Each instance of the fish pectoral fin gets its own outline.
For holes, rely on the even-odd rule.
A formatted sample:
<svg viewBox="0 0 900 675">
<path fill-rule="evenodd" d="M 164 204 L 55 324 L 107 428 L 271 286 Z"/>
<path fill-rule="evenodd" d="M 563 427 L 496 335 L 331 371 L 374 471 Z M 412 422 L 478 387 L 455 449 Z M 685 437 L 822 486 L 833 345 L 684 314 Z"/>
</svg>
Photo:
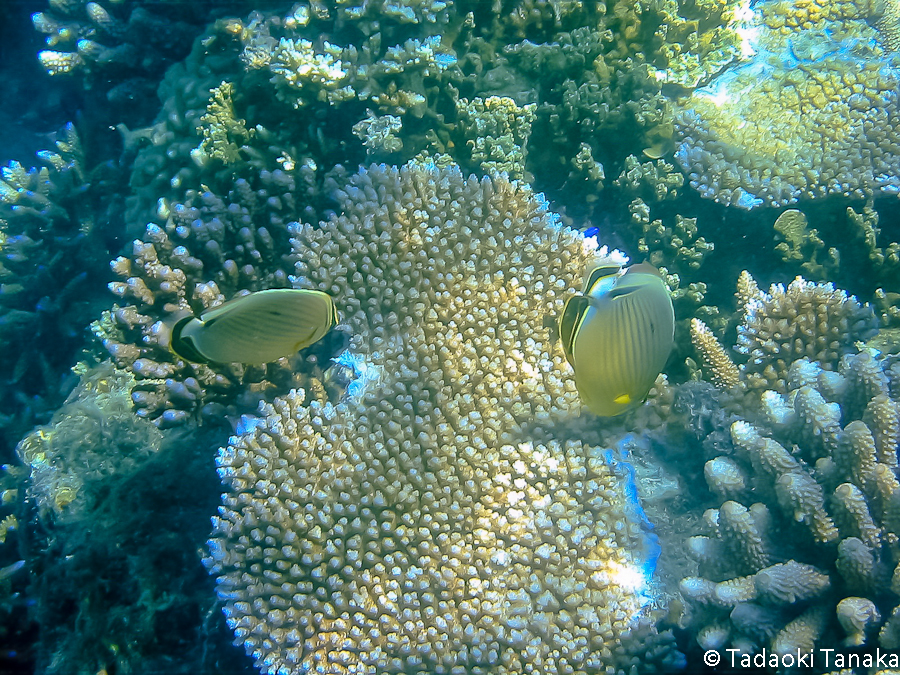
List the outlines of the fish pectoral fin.
<svg viewBox="0 0 900 675">
<path fill-rule="evenodd" d="M 614 399 L 614 403 L 621 405 L 626 405 L 630 404 L 632 400 L 630 395 L 626 393 L 627 394 L 622 394 L 618 396 Z"/>
</svg>

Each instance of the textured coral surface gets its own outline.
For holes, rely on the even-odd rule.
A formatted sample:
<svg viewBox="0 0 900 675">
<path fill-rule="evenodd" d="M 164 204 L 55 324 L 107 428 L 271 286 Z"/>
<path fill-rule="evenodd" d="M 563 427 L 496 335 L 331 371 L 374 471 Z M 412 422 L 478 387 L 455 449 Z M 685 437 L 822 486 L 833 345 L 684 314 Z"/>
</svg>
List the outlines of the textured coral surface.
<svg viewBox="0 0 900 675">
<path fill-rule="evenodd" d="M 297 284 L 326 290 L 341 298 L 340 311 L 352 334 L 351 353 L 363 373 L 339 405 L 306 401 L 302 390 L 264 406 L 219 455 L 220 474 L 228 487 L 206 561 L 216 575 L 230 626 L 264 672 L 532 672 L 555 672 L 570 667 L 592 673 L 678 662 L 663 638 L 653 637 L 647 583 L 658 549 L 645 532 L 629 475 L 591 442 L 592 432 L 572 433 L 580 405 L 561 352 L 542 323 L 545 313 L 557 311 L 592 254 L 592 242 L 561 226 L 528 189 L 502 178 L 465 179 L 457 170 L 412 163 L 399 169 L 374 166 L 357 174 L 343 195 L 344 214 L 320 225 L 296 227 Z"/>
</svg>

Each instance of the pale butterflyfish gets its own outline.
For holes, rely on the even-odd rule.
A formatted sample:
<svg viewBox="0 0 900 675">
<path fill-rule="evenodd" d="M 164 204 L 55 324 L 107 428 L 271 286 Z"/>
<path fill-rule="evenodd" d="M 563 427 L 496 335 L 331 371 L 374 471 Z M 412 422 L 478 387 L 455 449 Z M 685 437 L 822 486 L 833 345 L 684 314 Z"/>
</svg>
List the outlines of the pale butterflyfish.
<svg viewBox="0 0 900 675">
<path fill-rule="evenodd" d="M 170 347 L 173 353 L 186 360 L 199 363 L 213 362 L 220 363 L 263 364 L 288 356 L 322 339 L 337 322 L 336 308 L 331 297 L 324 292 L 299 289 L 271 289 L 242 296 L 205 311 L 198 318 L 189 316 L 181 319 L 174 325 L 171 336 Z"/>
<path fill-rule="evenodd" d="M 648 263 L 640 263 L 623 270 L 620 265 L 610 264 L 597 266 L 587 278 L 583 293 L 571 297 L 566 303 L 559 324 L 560 336 L 566 357 L 573 369 L 576 387 L 585 406 L 596 415 L 606 417 L 618 415 L 641 404 L 645 400 L 657 377 L 665 365 L 674 344 L 674 311 L 669 290 L 656 268 Z"/>
</svg>

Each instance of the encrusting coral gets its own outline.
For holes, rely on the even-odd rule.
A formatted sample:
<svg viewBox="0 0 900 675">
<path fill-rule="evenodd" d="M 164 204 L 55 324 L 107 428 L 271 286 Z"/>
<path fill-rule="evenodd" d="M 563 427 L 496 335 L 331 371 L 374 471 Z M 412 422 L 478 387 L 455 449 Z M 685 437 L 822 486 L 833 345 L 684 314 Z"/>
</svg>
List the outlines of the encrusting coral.
<svg viewBox="0 0 900 675">
<path fill-rule="evenodd" d="M 673 667 L 680 662 L 669 637 L 652 628 L 652 590 L 646 585 L 659 550 L 635 495 L 632 471 L 601 444 L 597 430 L 578 422 L 581 406 L 561 349 L 544 320 L 558 315 L 596 253 L 596 242 L 562 226 L 528 188 L 502 177 L 465 179 L 458 169 L 412 162 L 400 168 L 374 166 L 360 171 L 338 195 L 344 211 L 324 223 L 295 226 L 296 286 L 333 293 L 351 336 L 350 349 L 338 361 L 352 365 L 358 375 L 339 404 L 310 400 L 299 390 L 260 407 L 258 418 L 246 418 L 217 461 L 227 487 L 206 558 L 236 638 L 265 673 L 340 672 L 524 673 L 575 670 L 612 672 Z"/>
<path fill-rule="evenodd" d="M 19 541 L 31 577 L 25 596 L 29 606 L 34 654 L 26 654 L 41 673 L 64 675 L 74 672 L 137 672 L 143 669 L 171 673 L 209 672 L 215 669 L 207 652 L 213 638 L 200 618 L 215 611 L 214 594 L 196 553 L 208 528 L 208 513 L 215 509 L 215 477 L 210 464 L 210 444 L 202 430 L 165 432 L 133 414 L 130 394 L 135 378 L 107 363 L 94 367 L 76 366 L 80 382 L 49 424 L 38 427 L 21 441 L 17 449 L 28 478 L 22 484 L 20 528 L 28 534 Z M 6 475 L 0 475 L 0 487 L 6 487 Z M 0 614 L 8 610 L 0 600 Z M 30 625 L 22 618 L 22 630 Z"/>
</svg>

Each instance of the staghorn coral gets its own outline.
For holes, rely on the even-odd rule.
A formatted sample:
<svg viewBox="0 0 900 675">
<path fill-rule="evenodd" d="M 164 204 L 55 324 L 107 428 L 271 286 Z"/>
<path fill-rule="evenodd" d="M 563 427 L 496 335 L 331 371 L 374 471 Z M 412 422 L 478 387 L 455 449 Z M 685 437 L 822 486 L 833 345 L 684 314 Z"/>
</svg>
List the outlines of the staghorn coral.
<svg viewBox="0 0 900 675">
<path fill-rule="evenodd" d="M 679 103 L 675 121 L 678 149 L 675 156 L 700 194 L 721 203 L 749 209 L 762 205 L 784 206 L 802 199 L 818 199 L 830 194 L 864 197 L 879 193 L 896 194 L 900 188 L 900 155 L 895 120 L 898 113 L 897 86 L 900 60 L 879 45 L 879 32 L 866 21 L 877 17 L 880 3 L 847 3 L 767 0 L 756 4 L 747 35 L 754 35 L 751 45 L 755 55 L 718 75 L 708 86 L 698 89 Z"/>
<path fill-rule="evenodd" d="M 690 328 L 691 340 L 705 367 L 710 374 L 713 382 L 718 387 L 723 388 L 736 387 L 740 382 L 740 372 L 738 368 L 707 326 L 699 319 L 695 318 L 691 320 Z"/>
<path fill-rule="evenodd" d="M 768 391 L 759 410 L 743 407 L 744 418 L 732 423 L 733 454 L 706 462 L 706 476 L 712 492 L 725 502 L 704 519 L 708 529 L 704 536 L 694 537 L 688 551 L 698 563 L 699 575 L 684 578 L 680 589 L 695 609 L 689 621 L 704 645 L 713 629 L 725 635 L 717 647 L 756 651 L 763 647 L 780 654 L 813 648 L 832 630 L 845 637 L 845 645 L 894 648 L 890 618 L 900 600 L 896 588 L 887 589 L 882 581 L 893 573 L 900 550 L 895 511 L 900 489 L 896 474 L 897 406 L 883 371 L 887 364 L 867 351 L 842 357 L 838 373 L 806 360 L 795 362 L 789 369 L 787 396 Z"/>
<path fill-rule="evenodd" d="M 308 401 L 301 390 L 262 406 L 219 455 L 220 476 L 230 489 L 214 525 L 207 564 L 217 579 L 230 627 L 263 672 L 458 672 L 609 671 L 670 666 L 679 662 L 668 641 L 651 628 L 646 583 L 658 549 L 646 535 L 630 469 L 598 444 L 598 435 L 574 419 L 581 407 L 561 349 L 542 325 L 544 316 L 557 314 L 594 254 L 595 242 L 561 226 L 529 189 L 501 177 L 464 179 L 458 169 L 411 163 L 399 169 L 376 165 L 361 171 L 339 195 L 344 213 L 318 225 L 295 226 L 296 283 L 334 293 L 351 334 L 350 356 L 361 374 L 338 405 Z"/>
</svg>

